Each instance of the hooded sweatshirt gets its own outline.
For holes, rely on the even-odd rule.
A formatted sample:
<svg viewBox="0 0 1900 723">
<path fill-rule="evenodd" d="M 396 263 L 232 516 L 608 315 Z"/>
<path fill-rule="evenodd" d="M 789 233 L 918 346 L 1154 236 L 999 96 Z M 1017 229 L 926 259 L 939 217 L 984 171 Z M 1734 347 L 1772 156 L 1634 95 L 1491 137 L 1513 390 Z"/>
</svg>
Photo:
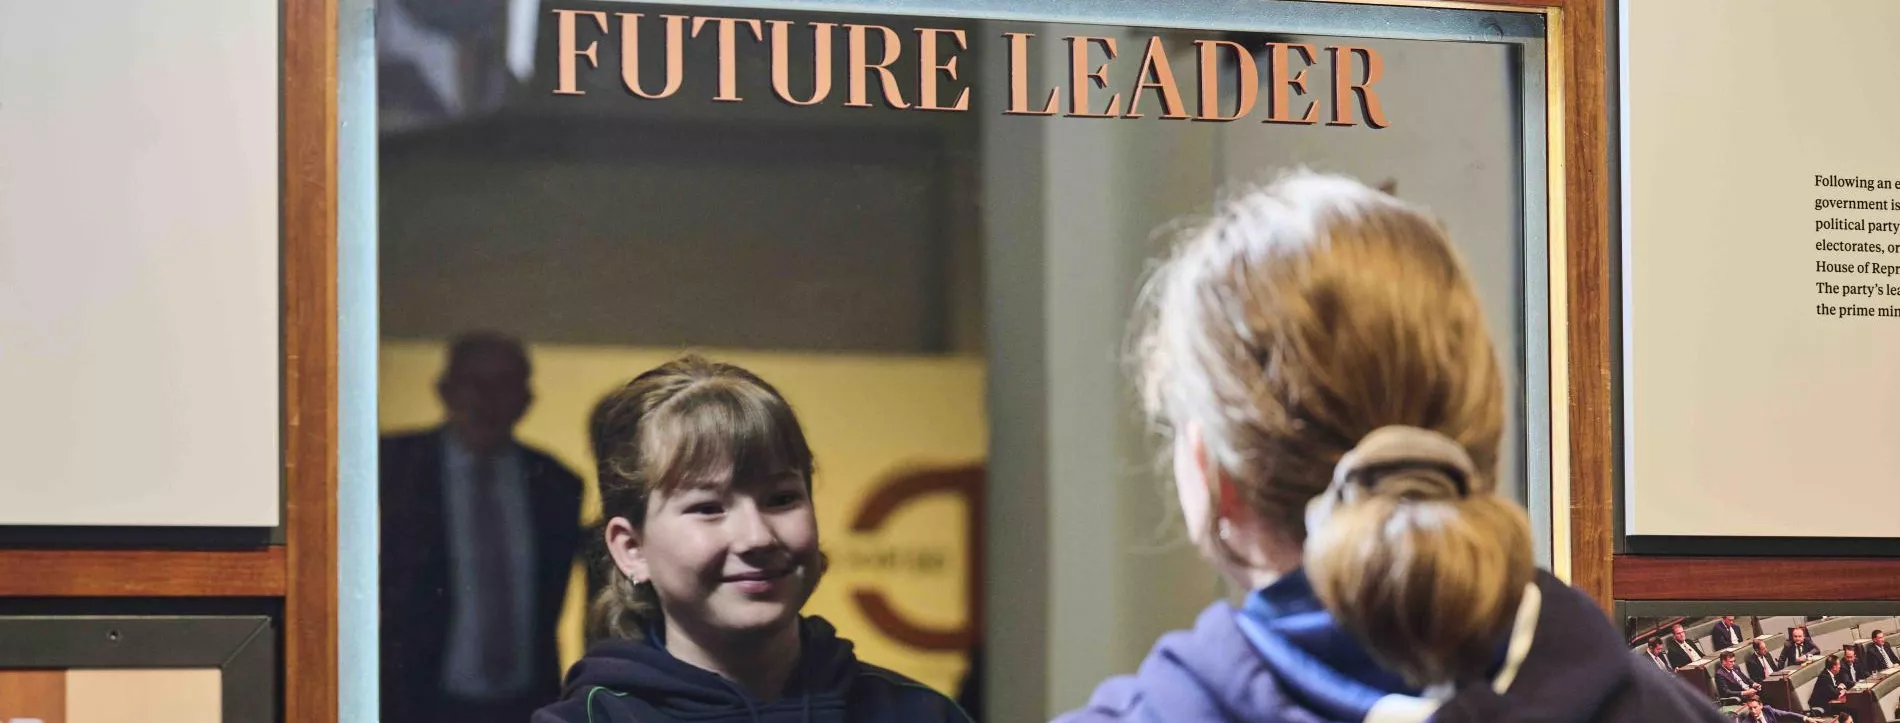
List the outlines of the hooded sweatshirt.
<svg viewBox="0 0 1900 723">
<path fill-rule="evenodd" d="M 599 642 L 568 673 L 562 701 L 536 712 L 532 723 L 821 723 L 868 722 L 966 723 L 969 719 L 947 696 L 898 674 L 857 660 L 852 642 L 838 637 L 834 627 L 820 617 L 801 618 L 801 657 L 781 698 L 764 703 L 719 675 L 684 662 L 670 655 L 657 631 L 641 641 L 615 640 Z"/>
<path fill-rule="evenodd" d="M 1225 723 L 1559 723 L 1722 722 L 1713 703 L 1662 672 L 1626 654 L 1619 636 L 1595 603 L 1543 571 L 1525 593 L 1517 625 L 1500 635 L 1498 660 L 1489 680 L 1429 691 L 1409 690 L 1401 679 L 1377 665 L 1366 650 L 1336 623 L 1316 597 L 1303 573 L 1297 571 L 1250 595 L 1240 610 L 1219 602 L 1202 612 L 1192 630 L 1164 635 L 1135 674 L 1103 682 L 1086 707 L 1058 718 L 1056 723 Z"/>
</svg>

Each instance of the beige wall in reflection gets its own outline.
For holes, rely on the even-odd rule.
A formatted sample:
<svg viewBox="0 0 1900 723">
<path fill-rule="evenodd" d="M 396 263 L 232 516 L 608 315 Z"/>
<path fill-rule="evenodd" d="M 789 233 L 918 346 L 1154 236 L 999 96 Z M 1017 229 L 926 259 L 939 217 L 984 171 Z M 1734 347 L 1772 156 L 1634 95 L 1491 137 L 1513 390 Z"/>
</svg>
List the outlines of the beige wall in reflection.
<svg viewBox="0 0 1900 723">
<path fill-rule="evenodd" d="M 834 564 L 806 611 L 828 619 L 857 644 L 862 659 L 899 671 L 946 693 L 953 692 L 968 663 L 964 651 L 931 651 L 912 648 L 879 632 L 851 598 L 854 589 L 882 590 L 901 614 L 919 625 L 954 629 L 965 624 L 967 514 L 963 501 L 942 494 L 905 507 L 874 533 L 852 533 L 848 522 L 875 484 L 903 470 L 981 464 L 988 445 L 984 406 L 984 360 L 980 357 L 885 356 L 700 350 L 714 358 L 744 365 L 781 389 L 797 411 L 817 458 L 816 503 L 822 541 Z M 587 447 L 585 421 L 594 404 L 611 388 L 675 355 L 671 349 L 538 345 L 533 348 L 535 403 L 518 431 L 521 439 L 554 455 L 589 482 L 583 514 L 590 519 L 599 512 L 593 458 Z M 410 430 L 436 424 L 442 414 L 432 386 L 444 360 L 440 341 L 384 341 L 379 374 L 380 425 L 386 431 Z M 580 656 L 584 583 L 578 575 L 573 579 L 561 629 L 563 666 Z M 934 568 L 903 562 L 920 556 L 942 563 Z M 899 561 L 892 566 L 877 562 L 888 552 Z"/>
</svg>

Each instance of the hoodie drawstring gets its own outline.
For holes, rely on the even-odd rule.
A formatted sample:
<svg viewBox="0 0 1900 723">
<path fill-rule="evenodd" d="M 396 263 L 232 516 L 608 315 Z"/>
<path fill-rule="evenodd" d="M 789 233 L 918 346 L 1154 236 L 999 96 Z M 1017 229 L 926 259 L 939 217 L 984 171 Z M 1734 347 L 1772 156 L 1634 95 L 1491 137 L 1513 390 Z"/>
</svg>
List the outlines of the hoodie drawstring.
<svg viewBox="0 0 1900 723">
<path fill-rule="evenodd" d="M 755 723 L 763 723 L 761 716 L 753 702 L 751 696 L 723 676 L 715 675 L 714 677 L 732 692 L 740 700 L 745 704 L 751 720 Z"/>
<path fill-rule="evenodd" d="M 810 674 L 809 668 L 803 665 L 801 660 L 800 670 L 803 710 L 802 719 L 802 723 L 811 723 L 811 697 Z"/>
</svg>

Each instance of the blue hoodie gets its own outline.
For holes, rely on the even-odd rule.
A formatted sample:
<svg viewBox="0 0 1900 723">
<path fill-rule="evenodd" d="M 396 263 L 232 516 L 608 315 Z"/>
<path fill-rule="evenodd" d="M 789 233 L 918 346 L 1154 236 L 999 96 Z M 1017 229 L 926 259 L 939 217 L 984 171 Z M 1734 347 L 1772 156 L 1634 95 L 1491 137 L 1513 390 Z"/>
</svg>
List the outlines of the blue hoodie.
<svg viewBox="0 0 1900 723">
<path fill-rule="evenodd" d="M 568 672 L 562 701 L 536 712 L 532 723 L 825 723 L 866 722 L 967 723 L 970 719 L 951 700 L 934 690 L 888 670 L 858 661 L 850 641 L 838 637 L 834 627 L 819 617 L 801 618 L 801 658 L 784 695 L 772 702 L 762 702 L 721 676 L 676 659 L 656 634 L 643 641 L 610 640 L 595 644 Z"/>
<path fill-rule="evenodd" d="M 1192 630 L 1164 635 L 1137 673 L 1103 682 L 1086 707 L 1057 718 L 1057 723 L 1241 723 L 1362 723 L 1380 700 L 1416 710 L 1439 706 L 1425 718 L 1435 723 L 1630 723 L 1656 721 L 1716 723 L 1723 720 L 1712 702 L 1658 670 L 1627 655 L 1620 637 L 1594 602 L 1544 572 L 1535 583 L 1540 600 L 1530 644 L 1504 693 L 1494 693 L 1491 681 L 1476 682 L 1434 695 L 1435 704 L 1377 665 L 1363 647 L 1337 625 L 1314 596 L 1303 573 L 1296 572 L 1251 595 L 1240 611 L 1220 602 L 1203 611 Z M 1511 634 L 1500 635 L 1500 670 Z"/>
</svg>

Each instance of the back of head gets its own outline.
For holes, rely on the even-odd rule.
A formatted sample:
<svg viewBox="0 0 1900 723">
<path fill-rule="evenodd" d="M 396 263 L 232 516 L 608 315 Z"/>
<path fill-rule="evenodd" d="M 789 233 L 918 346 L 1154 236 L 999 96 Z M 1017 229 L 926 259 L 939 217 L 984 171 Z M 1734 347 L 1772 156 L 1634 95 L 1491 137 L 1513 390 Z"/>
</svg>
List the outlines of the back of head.
<svg viewBox="0 0 1900 723">
<path fill-rule="evenodd" d="M 1301 172 L 1231 198 L 1209 222 L 1193 231 L 1155 275 L 1144 295 L 1145 316 L 1139 338 L 1141 391 L 1148 410 L 1174 428 L 1198 422 L 1210 456 L 1252 512 L 1291 543 L 1303 543 L 1305 569 L 1323 603 L 1380 661 L 1416 683 L 1426 684 L 1481 675 L 1534 572 L 1528 524 L 1521 510 L 1494 495 L 1505 408 L 1499 366 L 1477 295 L 1442 229 L 1420 209 L 1349 179 Z"/>
</svg>

